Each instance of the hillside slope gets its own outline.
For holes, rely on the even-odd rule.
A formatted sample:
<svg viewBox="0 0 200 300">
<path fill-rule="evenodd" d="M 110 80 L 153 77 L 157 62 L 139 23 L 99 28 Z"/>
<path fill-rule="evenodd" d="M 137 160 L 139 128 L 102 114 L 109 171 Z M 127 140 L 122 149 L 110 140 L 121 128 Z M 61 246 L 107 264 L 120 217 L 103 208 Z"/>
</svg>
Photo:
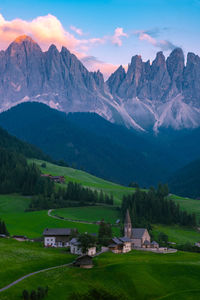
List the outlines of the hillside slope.
<svg viewBox="0 0 200 300">
<path fill-rule="evenodd" d="M 180 169 L 175 173 L 173 177 L 170 178 L 169 183 L 170 189 L 172 192 L 182 196 L 184 196 L 196 198 L 200 198 L 200 160 L 195 160 L 189 164 L 184 167 Z"/>
<path fill-rule="evenodd" d="M 66 114 L 50 108 L 42 103 L 23 103 L 5 112 L 0 115 L 0 125 L 19 138 L 29 142 L 39 147 L 46 153 L 57 160 L 62 159 L 77 168 L 85 170 L 99 177 L 124 184 L 128 184 L 131 181 L 136 181 L 142 186 L 148 186 L 154 184 L 166 177 L 169 171 L 162 165 L 161 158 L 162 158 L 161 151 L 156 150 L 145 138 L 139 136 L 135 133 L 110 123 L 97 115 L 90 116 L 88 113 L 81 122 L 77 122 L 78 117 L 72 115 L 67 116 Z"/>
<path fill-rule="evenodd" d="M 21 141 L 15 137 L 11 135 L 5 130 L 0 127 L 0 147 L 5 149 L 9 151 L 18 153 L 30 158 L 36 158 L 40 159 L 49 160 L 50 158 L 39 149 L 37 147 L 30 144 L 26 142 Z"/>
</svg>

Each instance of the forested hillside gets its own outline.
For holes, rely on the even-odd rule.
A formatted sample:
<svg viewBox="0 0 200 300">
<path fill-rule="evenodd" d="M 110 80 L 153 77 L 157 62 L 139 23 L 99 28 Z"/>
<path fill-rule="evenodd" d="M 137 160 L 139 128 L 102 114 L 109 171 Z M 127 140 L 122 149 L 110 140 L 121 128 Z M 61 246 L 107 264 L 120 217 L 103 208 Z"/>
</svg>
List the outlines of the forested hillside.
<svg viewBox="0 0 200 300">
<path fill-rule="evenodd" d="M 14 152 L 19 153 L 25 156 L 25 157 L 42 159 L 47 160 L 51 159 L 39 149 L 32 145 L 25 142 L 21 141 L 15 137 L 11 135 L 5 130 L 0 127 L 0 147 L 8 150 Z"/>
<path fill-rule="evenodd" d="M 183 196 L 185 196 L 193 198 L 200 198 L 200 160 L 196 160 L 182 168 L 175 173 L 171 178 L 169 182 L 170 190 L 174 193 Z"/>
<path fill-rule="evenodd" d="M 31 143 L 37 146 L 56 160 L 64 160 L 71 165 L 77 168 L 85 170 L 99 177 L 124 184 L 128 184 L 131 180 L 137 182 L 142 186 L 149 186 L 163 180 L 167 177 L 169 169 L 175 165 L 168 163 L 168 169 L 165 163 L 171 161 L 167 153 L 158 147 L 154 147 L 150 141 L 134 132 L 111 123 L 94 114 L 87 114 L 67 115 L 40 103 L 23 103 L 5 112 L 0 115 L 0 124 L 11 133 L 23 140 Z"/>
</svg>

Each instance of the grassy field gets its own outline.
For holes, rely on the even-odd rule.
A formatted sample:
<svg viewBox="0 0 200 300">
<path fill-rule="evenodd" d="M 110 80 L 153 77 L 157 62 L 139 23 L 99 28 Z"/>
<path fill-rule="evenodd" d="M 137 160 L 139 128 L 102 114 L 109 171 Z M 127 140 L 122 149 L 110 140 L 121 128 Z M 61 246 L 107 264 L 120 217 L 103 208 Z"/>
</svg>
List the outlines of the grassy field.
<svg viewBox="0 0 200 300">
<path fill-rule="evenodd" d="M 180 252 L 173 254 L 158 254 L 136 251 L 129 252 L 131 253 L 119 255 L 110 253 L 106 253 L 94 259 L 95 268 L 87 270 L 69 267 L 45 272 L 26 279 L 15 286 L 0 294 L 1 300 L 15 300 L 19 299 L 24 288 L 30 290 L 35 289 L 39 286 L 49 286 L 49 296 L 45 299 L 52 300 L 56 299 L 61 300 L 73 299 L 70 296 L 72 292 L 85 293 L 88 289 L 96 287 L 99 289 L 104 289 L 113 293 L 122 293 L 126 296 L 122 298 L 142 300 L 146 299 L 151 300 L 155 299 L 182 300 L 191 299 L 195 300 L 200 299 L 199 277 L 200 273 L 200 256 L 197 254 Z"/>
<path fill-rule="evenodd" d="M 163 232 L 167 234 L 170 242 L 174 242 L 179 244 L 183 244 L 189 242 L 193 244 L 196 242 L 200 241 L 200 232 L 197 231 L 190 228 L 181 227 L 177 225 L 170 226 L 162 225 L 153 225 L 153 231 L 155 234 L 155 235 L 159 232 Z"/>
<path fill-rule="evenodd" d="M 174 195 L 171 195 L 170 198 L 180 205 L 181 209 L 188 211 L 190 213 L 195 213 L 199 221 L 200 219 L 200 200 L 198 200 L 187 198 L 182 197 Z"/>
<path fill-rule="evenodd" d="M 136 190 L 134 188 L 130 188 L 113 183 L 94 176 L 86 172 L 79 170 L 73 169 L 73 168 L 57 166 L 57 165 L 46 162 L 46 168 L 42 168 L 41 165 L 44 162 L 39 160 L 33 159 L 35 160 L 32 159 L 28 162 L 33 162 L 38 165 L 38 166 L 42 172 L 43 173 L 55 175 L 59 176 L 65 176 L 66 182 L 72 181 L 75 182 L 82 184 L 83 186 L 98 190 L 99 191 L 101 190 L 106 193 L 111 194 L 113 195 L 114 199 L 115 205 L 120 205 L 123 195 L 132 193 L 132 192 Z"/>
<path fill-rule="evenodd" d="M 57 215 L 66 218 L 76 220 L 86 221 L 91 222 L 95 222 L 99 221 L 103 219 L 107 222 L 110 222 L 111 224 L 115 224 L 117 219 L 119 218 L 119 213 L 116 209 L 116 208 L 111 207 L 97 206 L 91 206 L 87 207 L 74 207 L 59 209 L 54 210 L 51 215 Z"/>
<path fill-rule="evenodd" d="M 53 266 L 65 264 L 72 261 L 75 257 L 63 250 L 58 249 L 44 248 L 41 243 L 23 242 L 19 242 L 12 239 L 0 239 L 0 288 L 5 286 L 22 276 L 35 271 Z M 1 300 L 1 293 L 0 298 Z"/>
<path fill-rule="evenodd" d="M 25 235 L 30 238 L 34 238 L 42 236 L 43 230 L 47 227 L 58 227 L 77 228 L 79 232 L 84 233 L 84 232 L 93 233 L 98 233 L 98 225 L 92 224 L 75 223 L 68 221 L 58 220 L 48 216 L 47 210 L 38 211 L 34 212 L 23 212 L 28 206 L 30 200 L 21 196 L 17 195 L 0 195 L 0 218 L 4 220 L 6 223 L 8 230 L 11 235 Z M 116 236 L 119 232 L 119 228 L 114 227 L 113 232 Z"/>
</svg>

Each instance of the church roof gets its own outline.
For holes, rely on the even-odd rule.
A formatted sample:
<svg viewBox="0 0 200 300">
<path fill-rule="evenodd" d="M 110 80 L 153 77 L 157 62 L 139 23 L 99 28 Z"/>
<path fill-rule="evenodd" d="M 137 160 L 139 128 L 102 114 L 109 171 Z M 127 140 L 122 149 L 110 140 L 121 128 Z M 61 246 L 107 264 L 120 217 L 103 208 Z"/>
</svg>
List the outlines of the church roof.
<svg viewBox="0 0 200 300">
<path fill-rule="evenodd" d="M 126 224 L 131 223 L 131 220 L 128 208 L 127 210 L 125 220 L 124 224 L 125 223 Z"/>
<path fill-rule="evenodd" d="M 132 228 L 132 233 L 133 239 L 141 239 L 143 236 L 146 230 L 145 228 Z"/>
</svg>

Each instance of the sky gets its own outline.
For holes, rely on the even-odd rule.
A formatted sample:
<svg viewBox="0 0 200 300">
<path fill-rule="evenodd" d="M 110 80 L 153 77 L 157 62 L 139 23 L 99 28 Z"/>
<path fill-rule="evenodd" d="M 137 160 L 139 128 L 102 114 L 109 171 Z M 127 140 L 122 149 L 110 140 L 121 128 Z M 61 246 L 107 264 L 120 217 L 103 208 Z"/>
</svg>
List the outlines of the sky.
<svg viewBox="0 0 200 300">
<path fill-rule="evenodd" d="M 131 60 L 131 57 L 137 54 L 142 56 L 144 61 L 154 59 L 158 51 L 163 51 L 166 57 L 176 47 L 181 47 L 187 56 L 187 52 L 193 52 L 200 55 L 200 0 L 82 0 L 15 0 L 0 0 L 0 49 L 6 49 L 11 42 L 17 37 L 23 34 L 31 36 L 41 47 L 45 52 L 51 44 L 55 44 L 59 50 L 64 46 L 68 48 L 71 52 L 78 56 L 89 70 L 94 70 L 101 69 L 106 79 L 120 64 L 126 67 Z"/>
</svg>

